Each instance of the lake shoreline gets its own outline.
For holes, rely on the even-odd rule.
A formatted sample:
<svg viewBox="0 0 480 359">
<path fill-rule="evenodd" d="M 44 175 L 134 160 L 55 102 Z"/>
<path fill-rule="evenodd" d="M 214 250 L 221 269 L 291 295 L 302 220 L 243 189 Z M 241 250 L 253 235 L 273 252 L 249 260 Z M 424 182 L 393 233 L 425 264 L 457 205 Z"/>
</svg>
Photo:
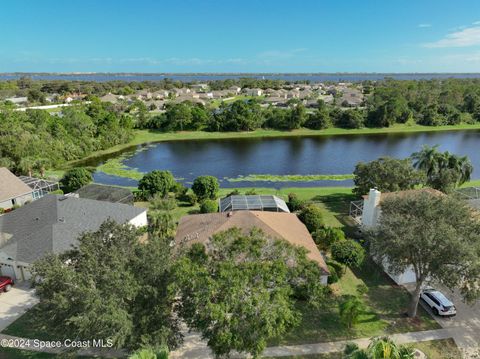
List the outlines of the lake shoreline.
<svg viewBox="0 0 480 359">
<path fill-rule="evenodd" d="M 88 156 L 84 158 L 72 161 L 66 163 L 58 169 L 67 169 L 94 159 L 100 157 L 112 155 L 142 145 L 171 141 L 206 140 L 223 140 L 232 139 L 255 138 L 261 139 L 266 138 L 303 137 L 340 136 L 344 136 L 386 134 L 396 134 L 426 132 L 457 131 L 480 130 L 480 124 L 467 124 L 440 126 L 401 125 L 383 128 L 369 128 L 353 129 L 331 128 L 320 130 L 301 129 L 289 131 L 269 130 L 258 130 L 246 132 L 217 132 L 195 131 L 171 132 L 163 132 L 152 130 L 136 130 L 133 138 L 127 143 L 115 146 L 105 150 L 96 151 Z"/>
</svg>

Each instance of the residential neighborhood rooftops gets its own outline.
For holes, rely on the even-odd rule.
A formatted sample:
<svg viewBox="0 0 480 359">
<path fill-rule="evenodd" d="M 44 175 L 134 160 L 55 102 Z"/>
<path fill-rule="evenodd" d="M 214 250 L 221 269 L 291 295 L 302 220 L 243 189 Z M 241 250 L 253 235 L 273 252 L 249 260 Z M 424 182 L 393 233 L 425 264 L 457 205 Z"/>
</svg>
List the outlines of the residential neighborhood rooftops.
<svg viewBox="0 0 480 359">
<path fill-rule="evenodd" d="M 190 243 L 207 243 L 214 234 L 234 227 L 239 228 L 246 234 L 254 228 L 261 229 L 267 236 L 285 240 L 294 245 L 304 247 L 308 252 L 307 257 L 316 262 L 328 275 L 328 269 L 324 259 L 319 251 L 306 227 L 298 218 L 295 214 L 279 212 L 251 211 L 239 211 L 228 213 L 214 213 L 191 215 L 183 217 L 180 221 L 175 238 L 175 244 L 180 245 Z"/>
<path fill-rule="evenodd" d="M 97 230 L 103 222 L 109 218 L 119 223 L 127 223 L 147 210 L 123 204 L 49 194 L 40 199 L 28 204 L 0 217 L 0 251 L 14 260 L 29 263 L 41 258 L 49 253 L 60 253 L 72 248 L 80 234 L 84 232 Z"/>
<path fill-rule="evenodd" d="M 272 195 L 234 195 L 221 199 L 219 207 L 221 212 L 235 211 L 240 210 L 255 210 L 262 211 L 285 212 L 290 213 L 289 209 L 284 200 L 281 199 L 276 196 Z"/>
<path fill-rule="evenodd" d="M 5 167 L 0 167 L 0 202 L 6 201 L 19 196 L 27 194 L 32 192 L 32 189 L 19 178 L 9 171 L 9 169 Z"/>
</svg>

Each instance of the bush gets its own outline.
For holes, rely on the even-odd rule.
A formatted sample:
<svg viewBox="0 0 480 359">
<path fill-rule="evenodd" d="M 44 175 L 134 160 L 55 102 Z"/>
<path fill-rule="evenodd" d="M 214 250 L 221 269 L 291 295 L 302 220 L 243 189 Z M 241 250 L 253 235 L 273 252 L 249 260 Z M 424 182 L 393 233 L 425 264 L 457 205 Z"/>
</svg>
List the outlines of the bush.
<svg viewBox="0 0 480 359">
<path fill-rule="evenodd" d="M 256 195 L 258 194 L 255 189 L 249 189 L 251 190 L 247 190 L 245 193 L 245 195 Z"/>
<path fill-rule="evenodd" d="M 343 231 L 339 228 L 329 227 L 325 227 L 317 230 L 312 234 L 312 236 L 319 249 L 326 250 L 330 249 L 331 245 L 336 242 L 341 240 L 345 240 L 345 235 Z"/>
<path fill-rule="evenodd" d="M 288 196 L 288 202 L 287 204 L 289 208 L 292 212 L 300 210 L 304 207 L 304 201 L 300 200 L 296 194 L 294 193 L 289 193 Z"/>
<path fill-rule="evenodd" d="M 195 193 L 187 193 L 185 197 L 186 202 L 187 202 L 192 206 L 194 206 L 198 201 L 198 199 Z"/>
<path fill-rule="evenodd" d="M 146 191 L 139 190 L 137 189 L 132 191 L 134 197 L 134 201 L 146 201 L 149 195 Z"/>
<path fill-rule="evenodd" d="M 240 195 L 241 194 L 239 190 L 237 189 L 236 189 L 232 191 L 225 196 L 226 197 L 237 195 Z"/>
<path fill-rule="evenodd" d="M 337 261 L 348 266 L 358 267 L 362 264 L 365 257 L 365 252 L 363 248 L 360 244 L 355 241 L 348 239 L 350 240 L 343 240 L 333 243 L 331 247 L 332 257 Z"/>
<path fill-rule="evenodd" d="M 315 205 L 311 204 L 304 207 L 301 211 L 298 216 L 300 220 L 304 223 L 308 230 L 312 233 L 316 231 L 324 226 L 324 222 L 322 213 L 320 209 Z"/>
<path fill-rule="evenodd" d="M 55 190 L 48 193 L 52 194 L 64 194 L 64 191 L 60 189 L 59 189 L 57 190 Z"/>
<path fill-rule="evenodd" d="M 165 171 L 155 170 L 144 175 L 140 180 L 138 184 L 138 189 L 147 193 L 152 196 L 158 193 L 162 196 L 166 196 L 169 192 L 175 188 L 175 181 L 173 176 L 170 171 Z"/>
<path fill-rule="evenodd" d="M 214 200 L 209 200 L 207 199 L 202 202 L 200 206 L 200 212 L 203 213 L 211 213 L 218 212 L 218 202 Z"/>
<path fill-rule="evenodd" d="M 339 279 L 342 278 L 343 275 L 345 271 L 344 270 L 344 266 L 340 263 L 334 260 L 330 259 L 329 258 L 326 262 L 327 266 L 329 266 L 333 268 Z"/>
<path fill-rule="evenodd" d="M 328 269 L 330 273 L 330 274 L 328 277 L 328 284 L 332 284 L 338 282 L 340 278 L 335 268 L 335 267 L 332 266 L 327 264 Z"/>
<path fill-rule="evenodd" d="M 367 293 L 368 293 L 369 289 L 364 283 L 359 283 L 361 284 L 358 284 L 356 288 L 358 293 L 360 294 L 358 295 L 363 295 Z"/>
<path fill-rule="evenodd" d="M 210 199 L 212 200 L 216 199 L 219 189 L 219 184 L 217 178 L 212 176 L 200 176 L 195 179 L 192 186 L 193 191 L 198 198 L 198 199 L 202 201 L 206 199 Z"/>
<path fill-rule="evenodd" d="M 61 186 L 65 189 L 65 192 L 72 192 L 88 184 L 93 181 L 93 178 L 91 172 L 85 168 L 80 167 L 74 168 L 67 171 L 64 175 L 60 181 Z"/>
<path fill-rule="evenodd" d="M 346 343 L 343 353 L 347 356 L 351 354 L 360 348 L 358 346 L 357 344 L 353 342 L 348 342 L 350 343 Z"/>
<path fill-rule="evenodd" d="M 0 207 L 0 215 L 4 213 L 5 213 L 5 209 Z"/>
</svg>

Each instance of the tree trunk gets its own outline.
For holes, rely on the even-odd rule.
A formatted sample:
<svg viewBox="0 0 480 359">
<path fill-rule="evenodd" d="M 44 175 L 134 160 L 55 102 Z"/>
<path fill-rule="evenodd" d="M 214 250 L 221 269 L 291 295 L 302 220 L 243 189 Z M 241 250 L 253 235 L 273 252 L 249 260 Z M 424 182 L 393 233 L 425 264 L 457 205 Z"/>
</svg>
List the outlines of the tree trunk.
<svg viewBox="0 0 480 359">
<path fill-rule="evenodd" d="M 408 312 L 408 316 L 412 318 L 416 316 L 417 314 L 418 303 L 419 301 L 421 290 L 423 285 L 423 281 L 422 279 L 418 279 L 416 283 L 415 289 L 413 293 L 412 294 L 411 300 L 409 306 Z"/>
</svg>

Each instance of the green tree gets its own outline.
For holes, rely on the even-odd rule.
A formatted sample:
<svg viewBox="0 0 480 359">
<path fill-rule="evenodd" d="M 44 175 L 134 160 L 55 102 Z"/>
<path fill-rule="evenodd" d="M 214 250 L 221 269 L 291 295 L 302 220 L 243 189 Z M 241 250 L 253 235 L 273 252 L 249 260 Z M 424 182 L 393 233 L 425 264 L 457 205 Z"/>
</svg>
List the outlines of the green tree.
<svg viewBox="0 0 480 359">
<path fill-rule="evenodd" d="M 447 151 L 442 153 L 438 151 L 438 145 L 430 147 L 428 146 L 423 146 L 422 150 L 414 153 L 410 156 L 414 161 L 413 165 L 417 168 L 424 171 L 427 175 L 427 185 L 447 193 L 449 192 L 454 188 L 470 180 L 473 171 L 473 167 L 467 156 L 462 157 L 452 154 Z"/>
<path fill-rule="evenodd" d="M 314 112 L 309 115 L 307 120 L 305 124 L 305 127 L 318 130 L 323 129 L 330 127 L 331 123 L 329 110 L 325 103 L 321 99 L 318 102 L 318 108 Z"/>
<path fill-rule="evenodd" d="M 355 187 L 352 192 L 358 196 L 367 194 L 371 188 L 376 188 L 382 192 L 395 192 L 403 190 L 412 189 L 416 186 L 425 182 L 425 176 L 423 172 L 414 169 L 410 159 L 396 159 L 389 157 L 382 157 L 378 159 L 367 163 L 359 162 L 356 166 L 354 172 L 354 180 Z"/>
<path fill-rule="evenodd" d="M 280 336 L 299 323 L 300 314 L 294 306 L 295 300 L 299 295 L 313 302 L 321 302 L 324 297 L 325 288 L 319 283 L 320 269 L 318 265 L 306 258 L 305 250 L 291 245 L 287 242 L 266 237 L 260 230 L 254 230 L 245 236 L 239 228 L 234 228 L 225 232 L 214 235 L 208 245 L 208 251 L 203 244 L 193 244 L 176 263 L 175 282 L 180 300 L 179 312 L 190 328 L 200 332 L 216 356 L 227 355 L 233 350 L 248 353 L 255 357 L 259 357 L 269 339 Z"/>
<path fill-rule="evenodd" d="M 36 282 L 36 293 L 40 300 L 39 304 L 42 321 L 48 324 L 49 332 L 60 338 L 97 338 L 112 341 L 115 348 L 135 349 L 146 346 L 157 348 L 166 344 L 173 349 L 180 339 L 177 320 L 172 311 L 174 298 L 168 290 L 170 282 L 169 268 L 171 264 L 169 241 L 150 236 L 148 241 L 139 241 L 140 230 L 127 225 L 119 225 L 112 221 L 105 221 L 97 231 L 84 233 L 79 239 L 77 247 L 60 255 L 50 255 L 33 264 L 33 274 L 43 280 Z"/>
<path fill-rule="evenodd" d="M 308 205 L 304 206 L 298 215 L 299 219 L 304 223 L 308 230 L 312 233 L 316 231 L 324 226 L 324 222 L 323 215 L 321 209 L 317 206 L 313 204 Z"/>
<path fill-rule="evenodd" d="M 147 348 L 143 348 L 136 351 L 131 355 L 127 358 L 130 359 L 168 359 L 168 350 L 169 349 L 165 348 L 158 350 L 159 351 Z"/>
<path fill-rule="evenodd" d="M 364 311 L 365 307 L 362 301 L 357 297 L 351 296 L 339 303 L 339 314 L 342 321 L 344 325 L 345 325 L 350 329 L 357 323 L 360 316 Z"/>
<path fill-rule="evenodd" d="M 319 229 L 312 233 L 312 236 L 319 249 L 324 250 L 329 250 L 332 244 L 339 241 L 346 239 L 344 232 L 340 228 L 330 227 L 324 227 Z"/>
<path fill-rule="evenodd" d="M 144 191 L 152 196 L 158 194 L 163 197 L 164 197 L 174 188 L 175 184 L 175 179 L 170 171 L 166 171 L 154 170 L 144 175 L 140 180 L 138 184 L 138 190 Z"/>
<path fill-rule="evenodd" d="M 92 182 L 93 178 L 91 173 L 87 168 L 78 167 L 68 170 L 61 179 L 60 183 L 63 188 L 65 192 L 72 192 Z"/>
<path fill-rule="evenodd" d="M 192 185 L 192 189 L 194 193 L 201 202 L 206 199 L 210 199 L 212 200 L 216 199 L 219 189 L 219 184 L 217 178 L 212 176 L 198 176 L 194 181 Z"/>
<path fill-rule="evenodd" d="M 347 239 L 334 242 L 331 246 L 331 251 L 333 259 L 339 262 L 348 266 L 355 267 L 359 267 L 363 263 L 365 256 L 365 251 L 361 245 L 353 240 Z"/>
<path fill-rule="evenodd" d="M 426 192 L 401 196 L 394 196 L 382 202 L 382 213 L 379 224 L 372 234 L 370 241 L 370 249 L 375 258 L 385 258 L 386 268 L 390 273 L 399 274 L 409 269 L 413 270 L 416 278 L 416 286 L 411 299 L 408 312 L 410 317 L 416 316 L 420 292 L 427 279 L 439 283 L 451 289 L 459 289 L 466 300 L 472 300 L 480 295 L 480 227 L 478 218 L 472 216 L 472 209 L 465 203 L 445 195 L 436 195 Z"/>
<path fill-rule="evenodd" d="M 202 201 L 202 203 L 200 205 L 200 212 L 203 213 L 211 213 L 218 212 L 218 202 L 215 200 L 210 200 L 209 199 Z"/>
</svg>

